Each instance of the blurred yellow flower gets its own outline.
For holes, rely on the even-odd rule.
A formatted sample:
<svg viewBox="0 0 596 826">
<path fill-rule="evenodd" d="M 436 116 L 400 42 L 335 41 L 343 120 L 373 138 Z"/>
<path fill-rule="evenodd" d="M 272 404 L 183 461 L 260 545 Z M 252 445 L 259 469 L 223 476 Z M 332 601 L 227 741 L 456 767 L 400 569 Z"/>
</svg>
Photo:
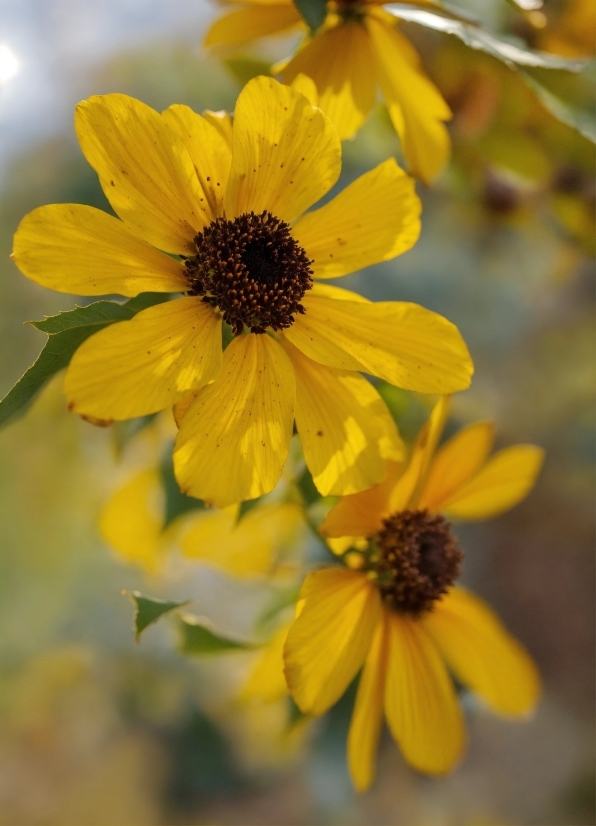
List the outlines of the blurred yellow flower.
<svg viewBox="0 0 596 826">
<path fill-rule="evenodd" d="M 233 505 L 223 509 L 193 510 L 182 515 L 166 526 L 165 494 L 159 468 L 149 467 L 136 473 L 114 492 L 104 506 L 99 523 L 101 535 L 121 559 L 140 566 L 155 576 L 163 572 L 164 564 L 174 549 L 179 549 L 183 559 L 217 568 L 237 577 L 285 576 L 296 571 L 296 563 L 291 552 L 303 540 L 305 528 L 301 508 L 292 502 L 265 502 L 249 511 L 242 519 L 238 519 L 239 506 Z M 287 559 L 284 552 L 290 552 Z"/>
<path fill-rule="evenodd" d="M 408 467 L 375 489 L 343 499 L 324 522 L 322 533 L 333 536 L 366 536 L 366 550 L 351 555 L 360 559 L 359 569 L 327 568 L 308 575 L 299 596 L 305 605 L 288 633 L 285 649 L 286 680 L 301 711 L 319 716 L 337 701 L 363 666 L 348 738 L 348 763 L 355 786 L 364 791 L 372 782 L 378 741 L 384 716 L 407 761 L 420 771 L 438 775 L 448 772 L 461 756 L 465 740 L 463 719 L 449 671 L 499 713 L 510 716 L 527 714 L 537 704 L 540 680 L 531 658 L 482 601 L 453 583 L 459 575 L 462 555 L 450 526 L 438 509 L 454 517 L 476 519 L 495 515 L 517 503 L 530 491 L 542 462 L 542 450 L 527 444 L 505 449 L 487 461 L 493 439 L 493 426 L 484 422 L 465 428 L 434 454 L 445 421 L 448 399 L 441 398 L 417 441 Z"/>
<path fill-rule="evenodd" d="M 438 90 L 423 72 L 418 55 L 410 43 L 398 30 L 395 16 L 382 8 L 383 0 L 337 0 L 328 4 L 329 12 L 324 24 L 314 37 L 307 37 L 295 55 L 279 66 L 284 82 L 290 83 L 300 72 L 314 79 L 320 96 L 318 103 L 334 124 L 342 140 L 352 137 L 362 125 L 375 104 L 378 87 L 382 93 L 411 171 L 427 183 L 432 181 L 443 168 L 449 157 L 450 141 L 444 121 L 451 119 L 451 111 Z M 301 18 L 291 0 L 243 0 L 242 4 L 235 2 L 236 9 L 214 23 L 204 39 L 207 46 L 240 44 L 255 38 L 300 26 Z"/>
<path fill-rule="evenodd" d="M 82 415 L 108 421 L 147 415 L 184 401 L 174 458 L 177 479 L 185 493 L 221 507 L 263 495 L 275 487 L 287 457 L 294 419 L 317 487 L 324 495 L 352 493 L 369 487 L 385 477 L 385 459 L 400 458 L 402 446 L 394 424 L 376 390 L 357 371 L 372 374 L 404 388 L 426 393 L 453 392 L 467 388 L 474 367 L 458 330 L 443 317 L 405 301 L 372 303 L 356 294 L 311 280 L 334 278 L 392 258 L 410 248 L 418 238 L 420 206 L 413 183 L 391 158 L 358 179 L 318 210 L 302 215 L 336 183 L 341 167 L 341 145 L 332 124 L 302 93 L 262 76 L 249 82 L 238 98 L 233 125 L 226 114 L 206 113 L 204 117 L 179 104 L 161 114 L 122 93 L 93 97 L 77 106 L 76 129 L 83 152 L 98 174 L 104 192 L 121 221 L 92 207 L 64 204 L 42 207 L 25 216 L 15 236 L 13 258 L 24 274 L 43 286 L 80 295 L 136 295 L 144 291 L 187 293 L 138 313 L 132 320 L 114 324 L 89 337 L 73 356 L 64 381 L 70 409 Z M 222 354 L 222 320 L 229 324 L 234 338 Z"/>
</svg>

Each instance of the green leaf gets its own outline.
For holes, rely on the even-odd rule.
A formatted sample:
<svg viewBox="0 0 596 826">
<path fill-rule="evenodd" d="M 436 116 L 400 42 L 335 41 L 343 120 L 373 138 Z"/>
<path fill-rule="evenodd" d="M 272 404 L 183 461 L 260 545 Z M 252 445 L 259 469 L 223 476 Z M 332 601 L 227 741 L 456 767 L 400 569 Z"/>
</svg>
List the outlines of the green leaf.
<svg viewBox="0 0 596 826">
<path fill-rule="evenodd" d="M 305 506 L 308 507 L 313 504 L 321 498 L 321 496 L 314 483 L 310 470 L 306 466 L 303 472 L 296 482 L 303 499 Z"/>
<path fill-rule="evenodd" d="M 304 721 L 310 719 L 310 716 L 302 712 L 293 699 L 291 695 L 288 695 L 287 699 L 287 720 L 286 733 L 290 733 L 293 729 Z"/>
<path fill-rule="evenodd" d="M 189 655 L 200 656 L 218 654 L 233 650 L 248 649 L 253 647 L 248 643 L 230 639 L 217 634 L 212 628 L 210 623 L 205 617 L 195 617 L 187 614 L 178 619 L 180 637 L 179 648 L 182 653 Z"/>
<path fill-rule="evenodd" d="M 259 505 L 263 497 L 257 497 L 256 499 L 248 500 L 241 502 L 238 511 L 236 519 L 236 525 L 240 523 L 249 512 Z"/>
<path fill-rule="evenodd" d="M 224 60 L 225 65 L 240 85 L 244 86 L 252 79 L 258 76 L 270 76 L 270 63 L 261 59 L 249 56 L 239 56 L 237 57 L 230 57 Z"/>
<path fill-rule="evenodd" d="M 313 35 L 318 30 L 325 20 L 327 12 L 327 4 L 326 0 L 294 0 L 294 4 Z"/>
<path fill-rule="evenodd" d="M 112 427 L 112 434 L 117 456 L 119 457 L 126 446 L 137 434 L 141 432 L 155 420 L 157 414 L 151 414 L 146 416 L 115 422 Z"/>
<path fill-rule="evenodd" d="M 544 107 L 560 121 L 566 124 L 594 143 L 596 143 L 596 112 L 593 108 L 585 108 L 573 105 L 563 101 L 540 83 L 526 71 L 520 70 L 520 74 L 525 83 L 530 87 Z"/>
<path fill-rule="evenodd" d="M 0 428 L 13 417 L 24 411 L 33 398 L 56 373 L 67 366 L 78 347 L 89 337 L 96 332 L 113 323 L 131 318 L 143 309 L 169 299 L 169 294 L 147 293 L 132 299 L 122 304 L 115 302 L 103 300 L 49 317 L 40 321 L 29 322 L 37 329 L 48 334 L 48 339 L 36 362 L 29 368 L 0 402 Z"/>
<path fill-rule="evenodd" d="M 161 477 L 161 481 L 165 494 L 165 519 L 163 528 L 164 530 L 179 516 L 187 512 L 195 510 L 205 510 L 206 506 L 202 500 L 187 496 L 180 489 L 175 477 L 172 458 L 172 445 L 170 444 L 166 449 L 163 460 L 160 467 Z"/>
<path fill-rule="evenodd" d="M 411 5 L 391 4 L 383 7 L 398 19 L 417 24 L 455 36 L 471 48 L 485 52 L 503 62 L 511 68 L 515 69 L 519 66 L 538 67 L 552 69 L 560 69 L 576 72 L 581 71 L 588 63 L 584 60 L 571 60 L 556 55 L 531 51 L 511 41 L 500 38 L 486 31 L 477 24 L 447 9 L 441 11 L 423 9 Z"/>
<path fill-rule="evenodd" d="M 141 633 L 149 626 L 165 615 L 176 609 L 188 604 L 190 601 L 175 602 L 157 599 L 153 599 L 143 596 L 139 591 L 123 591 L 123 594 L 129 596 L 135 606 L 134 619 L 134 626 L 135 640 L 138 644 Z"/>
</svg>

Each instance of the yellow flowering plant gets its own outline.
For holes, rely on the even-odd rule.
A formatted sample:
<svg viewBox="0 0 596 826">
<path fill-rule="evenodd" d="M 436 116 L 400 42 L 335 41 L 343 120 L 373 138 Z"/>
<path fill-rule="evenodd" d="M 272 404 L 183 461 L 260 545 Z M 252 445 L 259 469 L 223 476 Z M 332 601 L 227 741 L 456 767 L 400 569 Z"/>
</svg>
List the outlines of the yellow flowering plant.
<svg viewBox="0 0 596 826">
<path fill-rule="evenodd" d="M 447 517 L 462 520 L 484 519 L 504 512 L 525 497 L 532 487 L 542 464 L 543 450 L 530 444 L 506 448 L 488 459 L 494 438 L 492 423 L 479 423 L 463 429 L 436 451 L 447 413 L 448 399 L 440 399 L 420 433 L 407 466 L 393 467 L 384 482 L 371 490 L 341 499 L 321 524 L 321 534 L 343 540 L 333 548 L 342 555 L 344 565 L 320 569 L 308 574 L 300 593 L 298 614 L 287 635 L 284 652 L 286 683 L 303 714 L 323 715 L 341 697 L 362 668 L 348 739 L 348 764 L 355 787 L 363 791 L 372 783 L 377 748 L 384 716 L 408 763 L 424 773 L 439 775 L 448 772 L 460 758 L 465 744 L 463 719 L 451 673 L 496 712 L 508 716 L 526 715 L 536 706 L 540 680 L 531 658 L 482 601 L 456 584 L 463 556 Z"/>
<path fill-rule="evenodd" d="M 76 294 L 137 296 L 147 292 L 179 295 L 93 333 L 76 350 L 69 363 L 64 384 L 69 409 L 94 421 L 107 422 L 152 414 L 173 405 L 180 428 L 174 452 L 175 473 L 184 492 L 221 507 L 264 495 L 276 485 L 287 457 L 294 420 L 317 488 L 325 495 L 354 493 L 382 480 L 387 459 L 400 460 L 402 443 L 380 397 L 360 371 L 422 393 L 452 393 L 468 387 L 473 364 L 457 328 L 442 317 L 410 302 L 372 302 L 326 282 L 409 250 L 418 237 L 420 204 L 411 181 L 391 158 L 362 176 L 320 208 L 306 213 L 337 181 L 341 166 L 341 141 L 327 117 L 300 92 L 263 76 L 249 82 L 238 98 L 233 120 L 226 113 L 198 115 L 185 106 L 172 106 L 161 115 L 135 99 L 118 94 L 95 97 L 78 105 L 75 124 L 81 147 L 119 219 L 91 207 L 63 204 L 38 208 L 23 219 L 14 238 L 13 260 L 25 275 L 45 287 Z M 222 323 L 230 342 L 222 351 Z"/>
<path fill-rule="evenodd" d="M 534 67 L 580 71 L 581 62 L 533 52 L 495 37 L 462 10 L 446 7 L 436 0 L 390 3 L 379 0 L 229 0 L 223 4 L 230 10 L 211 25 L 203 41 L 206 47 L 237 46 L 262 37 L 296 30 L 305 34 L 294 55 L 272 67 L 273 74 L 279 74 L 289 84 L 301 73 L 315 81 L 321 107 L 333 122 L 342 140 L 354 137 L 374 107 L 380 89 L 410 171 L 426 183 L 431 183 L 443 169 L 449 158 L 451 142 L 445 123 L 451 119 L 452 113 L 441 92 L 424 72 L 419 55 L 408 39 L 399 30 L 400 21 L 411 22 L 456 36 L 473 49 L 483 51 L 503 62 L 511 69 Z M 555 116 L 569 122 L 569 112 L 546 94 L 536 79 L 521 71 L 521 76 Z M 575 127 L 582 130 L 581 118 L 572 119 Z"/>
</svg>

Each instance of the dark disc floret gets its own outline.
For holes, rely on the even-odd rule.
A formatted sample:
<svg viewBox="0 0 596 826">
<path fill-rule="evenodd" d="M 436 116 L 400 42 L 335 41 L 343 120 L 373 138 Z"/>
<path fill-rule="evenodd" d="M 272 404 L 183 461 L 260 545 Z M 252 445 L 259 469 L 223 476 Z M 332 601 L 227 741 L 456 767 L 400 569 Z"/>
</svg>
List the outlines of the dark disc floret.
<svg viewBox="0 0 596 826">
<path fill-rule="evenodd" d="M 449 522 L 442 515 L 432 515 L 426 510 L 405 510 L 397 513 L 385 519 L 382 528 L 372 541 L 375 549 L 374 568 L 383 600 L 389 606 L 401 613 L 417 616 L 431 609 L 435 601 L 442 596 L 459 576 L 463 555 L 454 536 Z"/>
<path fill-rule="evenodd" d="M 185 266 L 191 294 L 204 296 L 204 300 L 219 308 L 224 319 L 238 336 L 247 326 L 253 333 L 264 333 L 268 327 L 277 331 L 291 327 L 297 313 L 304 313 L 304 307 L 300 302 L 306 291 L 313 287 L 311 262 L 304 250 L 291 235 L 290 225 L 265 211 L 258 216 L 253 212 L 243 214 L 232 220 L 218 218 L 195 237 L 196 255 L 186 260 Z"/>
</svg>

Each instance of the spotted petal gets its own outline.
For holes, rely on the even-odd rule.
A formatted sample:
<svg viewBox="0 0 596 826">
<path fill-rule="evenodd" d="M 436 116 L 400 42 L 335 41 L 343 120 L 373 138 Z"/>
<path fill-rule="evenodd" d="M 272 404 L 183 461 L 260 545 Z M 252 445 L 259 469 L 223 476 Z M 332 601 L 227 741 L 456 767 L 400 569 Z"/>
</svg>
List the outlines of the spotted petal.
<svg viewBox="0 0 596 826">
<path fill-rule="evenodd" d="M 194 389 L 212 380 L 218 374 L 221 363 L 221 317 L 199 298 L 188 297 L 168 302 L 144 310 L 130 320 L 113 324 L 90 337 L 79 347 L 72 359 L 65 378 L 64 388 L 69 401 L 69 408 L 75 412 L 100 419 L 119 420 L 141 416 L 160 411 L 182 399 Z"/>
<path fill-rule="evenodd" d="M 98 175 L 105 194 L 114 210 L 133 232 L 157 248 L 170 253 L 184 254 L 194 252 L 193 238 L 198 229 L 211 221 L 212 217 L 187 150 L 181 138 L 155 110 L 135 99 L 123 94 L 93 96 L 77 105 L 75 120 L 76 132 L 84 155 Z"/>
<path fill-rule="evenodd" d="M 236 105 L 233 133 L 232 168 L 225 200 L 226 213 L 229 218 L 252 211 L 258 214 L 266 210 L 290 224 L 326 193 L 338 179 L 341 166 L 341 146 L 337 134 L 328 119 L 300 93 L 269 78 L 259 77 L 250 81 L 241 92 Z"/>
<path fill-rule="evenodd" d="M 405 175 L 392 158 L 361 176 L 323 207 L 304 216 L 294 227 L 293 234 L 314 262 L 313 269 L 316 278 L 335 278 L 384 261 L 388 261 L 412 247 L 420 234 L 420 202 L 416 194 L 413 179 Z"/>
<path fill-rule="evenodd" d="M 371 383 L 356 373 L 327 368 L 309 359 L 286 341 L 285 348 L 293 363 L 297 383 L 296 424 L 301 440 L 306 461 L 318 489 L 324 495 L 345 495 L 369 488 L 383 478 L 386 472 L 386 459 L 400 460 L 403 456 L 403 446 L 395 425 L 383 401 Z"/>
<path fill-rule="evenodd" d="M 131 233 L 123 222 L 98 209 L 76 204 L 57 204 L 37 208 L 23 218 L 14 239 L 13 259 L 21 271 L 38 284 L 57 291 L 89 296 L 114 293 L 124 296 L 135 296 L 142 292 L 178 292 L 188 289 L 182 263 L 160 252 Z"/>
<path fill-rule="evenodd" d="M 182 419 L 174 454 L 174 462 L 177 479 L 184 492 L 220 507 L 258 497 L 272 490 L 279 480 L 289 449 L 294 414 L 295 384 L 291 363 L 279 345 L 267 335 L 248 334 L 235 338 L 225 351 L 221 372 L 217 380 L 199 392 Z"/>
<path fill-rule="evenodd" d="M 470 384 L 473 366 L 468 350 L 457 328 L 443 317 L 418 305 L 404 302 L 353 303 L 310 294 L 303 299 L 306 314 L 297 318 L 295 323 L 286 333 L 287 338 L 313 360 L 339 369 L 362 370 L 405 389 L 428 394 L 448 394 L 466 389 Z"/>
</svg>

